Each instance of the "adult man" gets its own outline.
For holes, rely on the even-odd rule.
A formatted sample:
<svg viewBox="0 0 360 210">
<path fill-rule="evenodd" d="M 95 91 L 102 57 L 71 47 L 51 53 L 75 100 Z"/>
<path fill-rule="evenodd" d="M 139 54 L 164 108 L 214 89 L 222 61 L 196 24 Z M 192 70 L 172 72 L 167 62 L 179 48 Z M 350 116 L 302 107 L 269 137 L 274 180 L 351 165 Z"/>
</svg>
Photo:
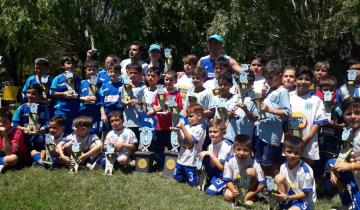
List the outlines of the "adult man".
<svg viewBox="0 0 360 210">
<path fill-rule="evenodd" d="M 146 75 L 148 67 L 148 64 L 144 61 L 141 59 L 143 51 L 143 49 L 140 43 L 136 42 L 134 42 L 130 45 L 129 50 L 129 58 L 121 61 L 120 65 L 122 66 L 121 73 L 123 75 L 127 75 L 126 70 L 126 66 L 131 63 L 136 62 L 137 62 L 142 65 L 143 73 L 143 75 Z"/>
</svg>

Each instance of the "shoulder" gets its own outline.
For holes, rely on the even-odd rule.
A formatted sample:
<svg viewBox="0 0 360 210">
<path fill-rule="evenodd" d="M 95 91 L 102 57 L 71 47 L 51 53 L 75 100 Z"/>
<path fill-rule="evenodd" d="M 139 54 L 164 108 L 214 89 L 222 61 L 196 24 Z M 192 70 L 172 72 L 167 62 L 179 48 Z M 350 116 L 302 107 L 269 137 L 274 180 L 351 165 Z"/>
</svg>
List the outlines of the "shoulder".
<svg viewBox="0 0 360 210">
<path fill-rule="evenodd" d="M 229 163 L 235 160 L 235 157 L 233 153 L 232 153 L 230 154 L 229 154 L 225 160 L 225 162 L 228 162 Z"/>
<path fill-rule="evenodd" d="M 312 173 L 312 169 L 308 164 L 303 161 L 302 162 L 300 166 L 301 168 L 304 172 L 305 173 Z"/>
<path fill-rule="evenodd" d="M 199 59 L 200 61 L 208 59 L 210 59 L 210 55 L 206 55 L 208 56 L 204 56 Z"/>
<path fill-rule="evenodd" d="M 223 139 L 223 144 L 221 145 L 225 145 L 231 147 L 232 147 L 233 143 L 234 142 L 229 141 L 231 140 L 226 139 L 224 141 Z"/>
</svg>

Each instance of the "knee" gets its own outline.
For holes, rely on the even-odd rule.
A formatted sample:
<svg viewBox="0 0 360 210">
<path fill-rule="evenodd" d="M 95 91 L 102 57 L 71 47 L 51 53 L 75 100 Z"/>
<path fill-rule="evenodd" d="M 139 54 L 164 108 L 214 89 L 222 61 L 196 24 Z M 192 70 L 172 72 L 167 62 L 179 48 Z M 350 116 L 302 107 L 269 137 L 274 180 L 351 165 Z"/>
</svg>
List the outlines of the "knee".
<svg viewBox="0 0 360 210">
<path fill-rule="evenodd" d="M 233 193 L 229 190 L 227 188 L 224 194 L 224 200 L 228 202 L 232 202 L 234 200 L 233 197 Z"/>
<path fill-rule="evenodd" d="M 246 170 L 246 174 L 251 177 L 256 177 L 256 169 L 254 168 L 247 168 Z"/>
<path fill-rule="evenodd" d="M 17 164 L 18 160 L 18 156 L 14 154 L 6 156 L 5 155 L 4 162 L 4 166 L 12 166 Z"/>
<path fill-rule="evenodd" d="M 124 165 L 128 164 L 129 160 L 129 158 L 127 156 L 123 155 L 122 155 L 118 157 L 117 160 L 119 164 Z"/>
<path fill-rule="evenodd" d="M 279 184 L 284 182 L 285 181 L 285 177 L 283 175 L 279 174 L 278 173 L 275 177 L 275 179 L 274 179 L 276 184 Z"/>
</svg>

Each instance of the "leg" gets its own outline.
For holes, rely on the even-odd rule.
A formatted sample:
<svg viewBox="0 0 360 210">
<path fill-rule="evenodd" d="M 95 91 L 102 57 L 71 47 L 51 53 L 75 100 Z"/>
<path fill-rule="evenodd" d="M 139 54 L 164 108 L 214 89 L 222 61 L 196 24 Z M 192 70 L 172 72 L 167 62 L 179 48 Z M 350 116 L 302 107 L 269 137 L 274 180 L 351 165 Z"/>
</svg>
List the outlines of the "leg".
<svg viewBox="0 0 360 210">
<path fill-rule="evenodd" d="M 175 166 L 173 177 L 176 181 L 180 182 L 184 182 L 184 181 L 186 178 L 186 173 L 184 169 L 183 168 L 185 167 L 180 164 L 176 163 L 176 168 Z"/>
<path fill-rule="evenodd" d="M 198 172 L 196 168 L 194 167 L 185 167 L 186 177 L 187 175 L 187 181 L 190 186 L 196 187 L 198 184 Z"/>
<path fill-rule="evenodd" d="M 250 177 L 250 181 L 248 189 L 248 191 L 245 196 L 245 202 L 249 201 L 253 201 L 256 195 L 256 193 L 255 193 L 258 187 L 258 182 L 257 178 L 256 169 L 254 168 L 249 168 L 247 169 L 246 170 L 246 175 Z M 248 202 L 249 204 L 252 202 Z"/>
<path fill-rule="evenodd" d="M 226 189 L 224 195 L 224 200 L 228 202 L 234 202 L 235 201 L 233 193 L 228 189 Z"/>
<path fill-rule="evenodd" d="M 129 156 L 125 155 L 126 154 L 122 154 L 118 156 L 116 160 L 117 160 L 117 162 L 121 165 L 127 165 L 129 162 Z"/>
<path fill-rule="evenodd" d="M 5 156 L 3 160 L 3 165 L 6 166 L 13 166 L 17 164 L 18 160 L 18 156 L 14 154 L 10 154 L 12 155 Z"/>
<path fill-rule="evenodd" d="M 289 191 L 290 190 L 290 186 L 286 179 L 283 175 L 279 174 L 278 173 L 275 177 L 275 183 L 277 184 L 278 188 L 279 191 L 287 194 Z"/>
</svg>

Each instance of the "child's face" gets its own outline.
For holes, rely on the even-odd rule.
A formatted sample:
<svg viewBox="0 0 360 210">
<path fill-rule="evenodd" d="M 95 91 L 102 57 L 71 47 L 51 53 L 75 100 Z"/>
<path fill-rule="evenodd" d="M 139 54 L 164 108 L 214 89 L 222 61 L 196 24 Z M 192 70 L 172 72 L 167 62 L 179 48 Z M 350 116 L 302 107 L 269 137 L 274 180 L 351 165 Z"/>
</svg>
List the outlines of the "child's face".
<svg viewBox="0 0 360 210">
<path fill-rule="evenodd" d="M 11 127 L 11 121 L 6 117 L 0 117 L 0 127 L 6 128 L 5 129 L 5 130 L 9 130 Z"/>
<path fill-rule="evenodd" d="M 129 69 L 127 73 L 129 77 L 133 84 L 134 83 L 139 83 L 141 81 L 142 77 L 141 73 L 139 72 L 135 69 Z"/>
<path fill-rule="evenodd" d="M 336 90 L 336 86 L 332 87 L 334 86 L 328 85 L 323 85 L 323 87 L 321 89 L 322 92 L 328 91 L 333 92 L 337 91 Z"/>
<path fill-rule="evenodd" d="M 271 88 L 277 88 L 282 85 L 282 74 L 273 74 L 269 75 L 266 79 L 266 81 Z"/>
<path fill-rule="evenodd" d="M 151 60 L 158 61 L 160 59 L 161 55 L 160 51 L 156 50 L 155 50 L 151 52 L 149 52 L 150 61 Z"/>
<path fill-rule="evenodd" d="M 323 68 L 317 68 L 319 69 L 315 69 L 314 72 L 314 78 L 317 84 L 318 83 L 319 83 L 321 78 L 326 77 L 328 74 L 328 70 Z"/>
<path fill-rule="evenodd" d="M 111 80 L 111 82 L 117 82 L 119 81 L 119 77 L 121 73 L 117 71 L 115 71 L 111 69 L 108 73 L 109 73 L 109 76 Z"/>
<path fill-rule="evenodd" d="M 227 72 L 228 70 L 229 69 L 219 65 L 216 65 L 215 68 L 215 77 L 218 79 L 220 75 L 221 75 Z"/>
<path fill-rule="evenodd" d="M 231 84 L 223 79 L 220 79 L 218 84 L 219 86 L 219 90 L 221 96 L 222 94 L 222 96 L 227 94 L 230 93 Z"/>
<path fill-rule="evenodd" d="M 309 91 L 312 84 L 312 83 L 311 79 L 309 75 L 304 74 L 302 75 L 301 75 L 296 78 L 296 82 L 297 92 L 300 93 L 307 93 Z"/>
<path fill-rule="evenodd" d="M 124 121 L 119 117 L 112 117 L 111 119 L 110 117 L 110 122 L 113 129 L 116 130 L 121 130 L 119 129 L 123 128 L 123 123 Z"/>
<path fill-rule="evenodd" d="M 192 77 L 192 82 L 195 88 L 198 87 L 199 87 L 203 86 L 204 80 L 205 79 L 200 76 L 194 75 Z"/>
<path fill-rule="evenodd" d="M 35 64 L 35 74 L 38 75 L 46 74 L 47 76 L 49 73 L 49 68 L 43 65 Z"/>
<path fill-rule="evenodd" d="M 352 128 L 355 129 L 359 129 L 360 127 L 360 106 L 351 106 L 347 108 L 344 113 L 344 119 L 347 124 Z"/>
<path fill-rule="evenodd" d="M 245 160 L 251 156 L 252 152 L 248 145 L 244 144 L 239 144 L 233 148 L 234 154 L 241 160 Z"/>
<path fill-rule="evenodd" d="M 76 134 L 80 136 L 81 138 L 85 138 L 84 137 L 88 136 L 89 132 L 88 128 L 84 127 L 76 127 L 74 130 Z"/>
<path fill-rule="evenodd" d="M 147 83 L 148 81 L 149 86 L 156 86 L 159 80 L 159 75 L 155 74 L 157 73 L 152 72 L 148 72 L 146 77 L 147 79 Z"/>
<path fill-rule="evenodd" d="M 67 70 L 73 71 L 75 67 L 74 63 L 71 61 L 65 61 L 64 65 L 64 69 Z"/>
<path fill-rule="evenodd" d="M 111 57 L 107 57 L 105 61 L 105 68 L 108 70 L 110 70 L 115 63 L 116 63 L 116 59 L 115 59 Z"/>
<path fill-rule="evenodd" d="M 166 88 L 173 88 L 175 84 L 176 81 L 171 74 L 166 74 L 164 78 L 164 81 Z"/>
<path fill-rule="evenodd" d="M 184 62 L 183 65 L 184 72 L 187 74 L 191 74 L 195 68 L 195 65 L 189 62 Z"/>
<path fill-rule="evenodd" d="M 251 61 L 250 66 L 250 71 L 254 73 L 255 77 L 260 76 L 264 75 L 263 74 L 262 64 L 261 64 L 259 60 L 255 59 Z"/>
<path fill-rule="evenodd" d="M 36 103 L 40 100 L 40 96 L 36 89 L 28 89 L 27 91 L 27 95 L 26 93 L 29 102 L 32 103 Z"/>
<path fill-rule="evenodd" d="M 191 112 L 187 117 L 188 120 L 190 125 L 191 125 L 191 126 L 200 124 L 202 117 L 203 116 L 199 113 L 197 113 Z"/>
<path fill-rule="evenodd" d="M 300 160 L 302 153 L 301 154 L 301 149 L 297 149 L 290 147 L 285 146 L 284 151 L 285 156 L 288 162 L 288 163 L 292 164 L 296 163 Z"/>
<path fill-rule="evenodd" d="M 96 76 L 96 75 L 98 71 L 99 70 L 95 67 L 88 67 L 87 69 L 86 67 L 85 74 L 86 72 L 86 77 L 89 78 L 92 76 Z"/>
<path fill-rule="evenodd" d="M 292 70 L 287 70 L 283 73 L 282 82 L 285 88 L 289 89 L 293 89 L 295 86 L 295 71 L 291 69 Z"/>
<path fill-rule="evenodd" d="M 55 122 L 49 122 L 49 133 L 56 138 L 58 138 L 62 135 L 64 130 L 64 126 L 61 126 L 59 125 Z"/>
<path fill-rule="evenodd" d="M 211 140 L 214 143 L 212 144 L 217 144 L 219 142 L 223 140 L 224 132 L 220 129 L 216 127 L 210 127 L 208 133 L 209 131 L 209 136 Z"/>
</svg>

